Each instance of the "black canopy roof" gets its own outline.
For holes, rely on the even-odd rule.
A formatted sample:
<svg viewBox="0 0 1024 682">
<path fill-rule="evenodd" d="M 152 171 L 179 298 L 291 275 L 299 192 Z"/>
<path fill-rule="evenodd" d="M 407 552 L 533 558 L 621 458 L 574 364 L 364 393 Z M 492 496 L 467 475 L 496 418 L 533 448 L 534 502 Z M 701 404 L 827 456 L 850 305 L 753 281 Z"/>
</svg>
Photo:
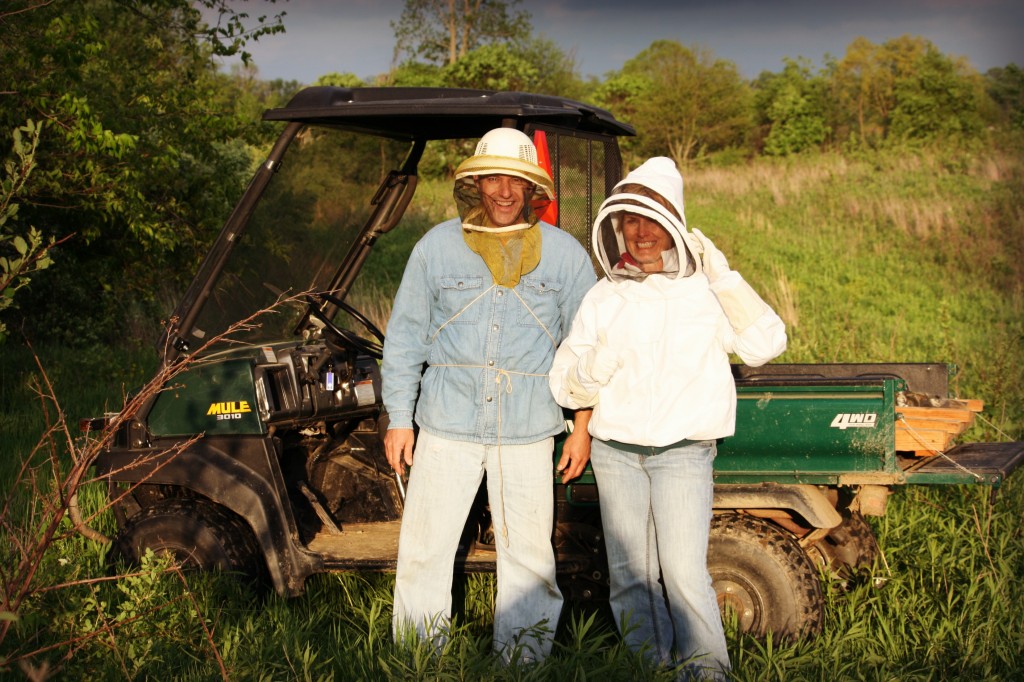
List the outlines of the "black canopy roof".
<svg viewBox="0 0 1024 682">
<path fill-rule="evenodd" d="M 635 135 L 632 127 L 615 119 L 609 111 L 561 97 L 517 92 L 446 88 L 424 88 L 378 87 L 352 88 L 316 86 L 303 89 L 283 108 L 268 110 L 262 118 L 269 121 L 291 121 L 332 126 L 395 139 L 442 139 L 479 137 L 491 129 L 504 125 L 508 119 L 515 119 L 521 129 L 526 123 L 555 125 L 584 132 L 614 135 Z"/>
</svg>

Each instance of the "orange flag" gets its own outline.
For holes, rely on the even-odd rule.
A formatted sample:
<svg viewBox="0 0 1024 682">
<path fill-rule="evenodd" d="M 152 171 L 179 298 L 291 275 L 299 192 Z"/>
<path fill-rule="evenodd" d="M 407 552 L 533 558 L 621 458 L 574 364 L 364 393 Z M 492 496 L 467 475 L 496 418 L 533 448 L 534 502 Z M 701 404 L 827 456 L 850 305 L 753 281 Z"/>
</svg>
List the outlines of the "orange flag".
<svg viewBox="0 0 1024 682">
<path fill-rule="evenodd" d="M 532 200 L 531 204 L 537 216 L 543 221 L 558 226 L 558 210 L 557 199 L 551 200 L 544 197 Z M 537 152 L 539 165 L 554 179 L 554 174 L 552 169 L 549 150 L 547 142 L 546 131 L 534 131 L 534 142 Z"/>
</svg>

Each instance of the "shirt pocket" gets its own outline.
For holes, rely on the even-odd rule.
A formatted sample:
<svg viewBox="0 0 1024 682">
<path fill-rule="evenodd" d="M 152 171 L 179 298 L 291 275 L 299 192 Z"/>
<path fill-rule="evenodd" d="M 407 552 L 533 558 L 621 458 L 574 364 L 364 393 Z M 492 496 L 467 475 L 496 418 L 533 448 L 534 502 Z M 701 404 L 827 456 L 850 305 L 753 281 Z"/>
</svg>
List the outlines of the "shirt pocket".
<svg viewBox="0 0 1024 682">
<path fill-rule="evenodd" d="M 484 306 L 480 299 L 483 292 L 483 277 L 475 275 L 467 276 L 444 276 L 440 278 L 440 289 L 439 304 L 442 319 L 438 320 L 438 326 L 449 324 L 477 324 L 481 318 L 481 312 Z"/>
<path fill-rule="evenodd" d="M 522 298 L 520 310 L 518 316 L 518 322 L 519 326 L 536 327 L 544 327 L 554 336 L 558 338 L 560 330 L 560 318 L 559 305 L 560 293 L 563 287 L 563 282 L 555 279 L 533 276 L 524 276 L 517 290 Z"/>
</svg>

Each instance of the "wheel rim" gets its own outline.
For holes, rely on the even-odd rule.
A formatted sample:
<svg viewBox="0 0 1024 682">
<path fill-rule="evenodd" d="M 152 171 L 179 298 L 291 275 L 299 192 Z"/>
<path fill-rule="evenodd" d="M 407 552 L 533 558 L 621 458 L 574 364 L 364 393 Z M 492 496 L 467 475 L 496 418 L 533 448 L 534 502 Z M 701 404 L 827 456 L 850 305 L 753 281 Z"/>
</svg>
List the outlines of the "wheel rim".
<svg viewBox="0 0 1024 682">
<path fill-rule="evenodd" d="M 740 576 L 734 575 L 713 576 L 712 584 L 721 613 L 725 619 L 730 611 L 735 615 L 740 630 L 746 632 L 759 631 L 764 607 L 764 602 L 754 586 Z"/>
</svg>

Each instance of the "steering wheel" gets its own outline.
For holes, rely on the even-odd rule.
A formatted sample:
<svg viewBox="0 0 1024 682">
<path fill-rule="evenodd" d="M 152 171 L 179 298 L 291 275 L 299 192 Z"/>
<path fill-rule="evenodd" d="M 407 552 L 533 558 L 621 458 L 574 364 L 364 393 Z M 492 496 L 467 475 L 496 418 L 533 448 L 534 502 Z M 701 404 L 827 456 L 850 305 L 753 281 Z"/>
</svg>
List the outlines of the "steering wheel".
<svg viewBox="0 0 1024 682">
<path fill-rule="evenodd" d="M 330 294 L 323 292 L 315 292 L 305 296 L 310 305 L 309 313 L 322 323 L 327 331 L 342 342 L 349 349 L 360 351 L 376 359 L 382 359 L 384 335 L 367 317 L 347 303 Z M 366 339 L 349 330 L 338 326 L 324 314 L 320 308 L 325 303 L 331 303 L 344 311 L 362 325 L 377 341 Z"/>
</svg>

